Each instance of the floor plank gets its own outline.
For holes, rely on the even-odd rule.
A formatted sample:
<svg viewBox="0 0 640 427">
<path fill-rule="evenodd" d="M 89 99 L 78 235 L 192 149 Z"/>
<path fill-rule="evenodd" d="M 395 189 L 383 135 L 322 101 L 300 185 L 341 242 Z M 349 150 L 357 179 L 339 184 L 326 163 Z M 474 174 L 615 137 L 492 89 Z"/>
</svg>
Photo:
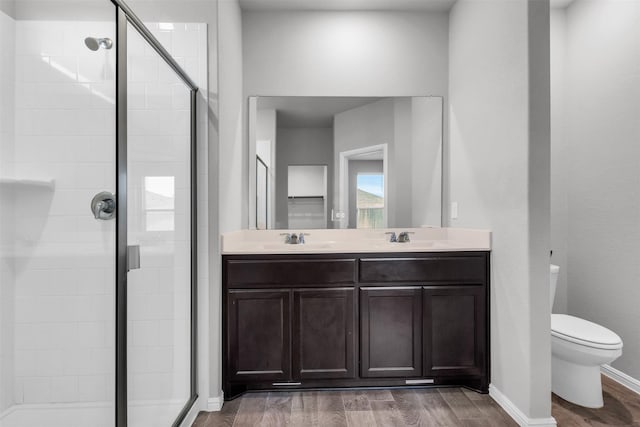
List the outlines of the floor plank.
<svg viewBox="0 0 640 427">
<path fill-rule="evenodd" d="M 340 392 L 326 391 L 320 391 L 317 396 L 318 402 L 318 422 L 320 426 L 337 427 L 347 426 L 345 410 L 342 397 Z"/>
<path fill-rule="evenodd" d="M 402 426 L 406 425 L 399 409 L 398 405 L 395 401 L 383 400 L 375 400 L 371 401 L 372 413 L 378 426 Z"/>
<path fill-rule="evenodd" d="M 472 419 L 483 418 L 483 415 L 477 407 L 459 388 L 440 388 L 438 391 L 458 419 Z"/>
<path fill-rule="evenodd" d="M 424 426 L 428 425 L 426 412 L 422 407 L 421 400 L 413 389 L 399 389 L 397 390 L 392 390 L 391 392 L 398 409 L 402 417 L 404 425 L 409 426 Z"/>
<path fill-rule="evenodd" d="M 426 416 L 425 416 L 424 421 L 425 425 L 444 426 L 452 426 L 459 425 L 460 421 L 447 403 L 437 389 L 418 390 L 416 393 L 421 401 Z"/>
<path fill-rule="evenodd" d="M 342 392 L 341 393 L 345 411 L 371 411 L 371 407 L 369 397 L 369 392 L 364 390 L 356 390 L 352 391 L 348 391 Z"/>
</svg>

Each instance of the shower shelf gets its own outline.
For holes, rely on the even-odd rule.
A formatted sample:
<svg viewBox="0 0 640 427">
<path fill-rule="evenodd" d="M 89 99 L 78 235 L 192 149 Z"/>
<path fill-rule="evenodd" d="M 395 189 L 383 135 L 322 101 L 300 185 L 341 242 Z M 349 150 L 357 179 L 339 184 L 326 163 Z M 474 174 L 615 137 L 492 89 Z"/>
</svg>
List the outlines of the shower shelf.
<svg viewBox="0 0 640 427">
<path fill-rule="evenodd" d="M 9 187 L 13 187 L 17 189 L 22 188 L 34 188 L 53 191 L 55 187 L 55 179 L 32 179 L 18 178 L 0 177 L 0 187 L 8 186 Z"/>
</svg>

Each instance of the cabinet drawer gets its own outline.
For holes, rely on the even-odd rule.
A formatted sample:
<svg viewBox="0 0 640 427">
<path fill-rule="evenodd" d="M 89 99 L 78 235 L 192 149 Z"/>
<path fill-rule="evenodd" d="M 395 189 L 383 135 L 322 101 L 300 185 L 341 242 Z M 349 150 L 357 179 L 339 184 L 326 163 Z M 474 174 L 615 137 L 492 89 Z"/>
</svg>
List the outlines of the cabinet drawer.
<svg viewBox="0 0 640 427">
<path fill-rule="evenodd" d="M 425 258 L 361 258 L 360 263 L 360 282 L 447 282 L 458 282 L 474 284 L 486 283 L 486 259 L 484 255 L 476 256 L 470 255 L 468 256 L 453 256 L 440 257 L 436 256 Z"/>
<path fill-rule="evenodd" d="M 355 284 L 355 276 L 356 263 L 355 259 L 305 259 L 295 260 L 265 259 L 263 260 L 227 260 L 226 267 L 227 282 L 230 287 L 237 286 L 276 284 L 280 286 L 284 285 L 299 286 L 323 284 L 323 285 L 340 284 Z"/>
</svg>

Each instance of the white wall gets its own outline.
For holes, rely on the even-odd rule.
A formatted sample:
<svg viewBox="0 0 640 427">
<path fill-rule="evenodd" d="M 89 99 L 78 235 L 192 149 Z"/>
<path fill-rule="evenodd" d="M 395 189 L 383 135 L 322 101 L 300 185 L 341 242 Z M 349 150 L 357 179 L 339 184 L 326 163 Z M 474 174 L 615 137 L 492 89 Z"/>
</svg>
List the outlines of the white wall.
<svg viewBox="0 0 640 427">
<path fill-rule="evenodd" d="M 491 297 L 491 336 L 492 386 L 503 393 L 518 409 L 521 416 L 550 424 L 550 352 L 548 288 L 549 214 L 549 137 L 544 118 L 548 113 L 548 46 L 548 2 L 507 1 L 501 0 L 481 1 L 459 0 L 450 13 L 450 167 L 449 180 L 451 201 L 459 202 L 459 219 L 451 222 L 451 226 L 485 228 L 492 230 Z"/>
<path fill-rule="evenodd" d="M 244 67 L 244 95 L 303 96 L 392 96 L 447 95 L 447 27 L 447 13 L 342 11 L 338 12 L 301 12 L 292 11 L 262 12 L 251 11 L 243 13 Z"/>
<path fill-rule="evenodd" d="M 555 187 L 558 177 L 554 174 L 554 186 L 557 191 L 566 189 L 567 207 L 557 204 L 552 212 L 556 214 L 566 208 L 568 242 L 566 263 L 559 266 L 567 271 L 567 312 L 604 325 L 620 335 L 624 343 L 623 354 L 612 366 L 640 380 L 640 312 L 636 303 L 640 300 L 640 288 L 636 285 L 640 279 L 640 224 L 637 213 L 640 209 L 638 187 L 640 148 L 640 74 L 640 29 L 638 25 L 640 10 L 636 1 L 577 0 L 566 9 L 565 27 L 557 26 L 557 31 L 566 33 L 565 92 L 553 91 L 553 99 L 559 105 L 564 104 L 564 138 L 554 137 L 554 160 L 567 169 L 568 184 L 564 187 Z M 567 150 L 564 158 L 556 153 Z"/>
<path fill-rule="evenodd" d="M 328 194 L 327 199 L 331 201 L 333 185 L 332 181 L 333 173 L 333 130 L 329 128 L 277 128 L 278 139 L 276 146 L 276 191 L 275 200 L 276 208 L 275 229 L 288 229 L 288 165 L 327 165 L 327 174 L 328 178 L 327 187 Z"/>
<path fill-rule="evenodd" d="M 218 168 L 216 187 L 210 189 L 217 192 L 216 207 L 218 218 L 217 229 L 212 229 L 211 243 L 212 254 L 210 298 L 211 304 L 210 336 L 211 362 L 210 388 L 212 397 L 222 397 L 222 377 L 221 310 L 221 279 L 219 234 L 248 227 L 248 151 L 243 125 L 244 106 L 242 82 L 243 65 L 242 48 L 242 22 L 241 11 L 237 0 L 219 0 L 218 5 L 218 98 L 219 102 L 218 129 L 219 140 L 216 163 Z"/>
<path fill-rule="evenodd" d="M 14 311 L 13 313 L 15 286 L 14 260 L 10 255 L 14 250 L 11 230 L 15 219 L 9 205 L 8 188 L 4 188 L 0 182 L 0 413 L 12 405 L 13 401 L 14 333 Z M 15 46 L 15 21 L 0 11 L 0 178 L 13 176 L 13 163 L 9 160 L 14 158 L 14 118 Z"/>
<path fill-rule="evenodd" d="M 565 96 L 567 82 L 566 77 L 566 16 L 565 9 L 552 9 L 550 22 L 551 78 L 551 249 L 553 250 L 552 263 L 561 266 L 553 309 L 554 313 L 567 313 L 568 237 L 568 184 L 569 180 L 568 145 L 566 133 L 567 122 Z"/>
</svg>

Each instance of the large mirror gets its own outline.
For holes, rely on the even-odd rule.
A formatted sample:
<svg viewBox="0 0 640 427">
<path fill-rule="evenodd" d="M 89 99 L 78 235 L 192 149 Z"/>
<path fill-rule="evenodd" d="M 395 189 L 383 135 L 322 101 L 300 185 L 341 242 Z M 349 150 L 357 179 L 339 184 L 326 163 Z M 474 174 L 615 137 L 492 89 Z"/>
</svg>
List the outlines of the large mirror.
<svg viewBox="0 0 640 427">
<path fill-rule="evenodd" d="M 438 97 L 266 97 L 249 97 L 249 224 L 251 229 L 279 229 L 374 228 L 440 226 L 442 221 L 441 190 L 442 178 L 443 99 Z"/>
</svg>

